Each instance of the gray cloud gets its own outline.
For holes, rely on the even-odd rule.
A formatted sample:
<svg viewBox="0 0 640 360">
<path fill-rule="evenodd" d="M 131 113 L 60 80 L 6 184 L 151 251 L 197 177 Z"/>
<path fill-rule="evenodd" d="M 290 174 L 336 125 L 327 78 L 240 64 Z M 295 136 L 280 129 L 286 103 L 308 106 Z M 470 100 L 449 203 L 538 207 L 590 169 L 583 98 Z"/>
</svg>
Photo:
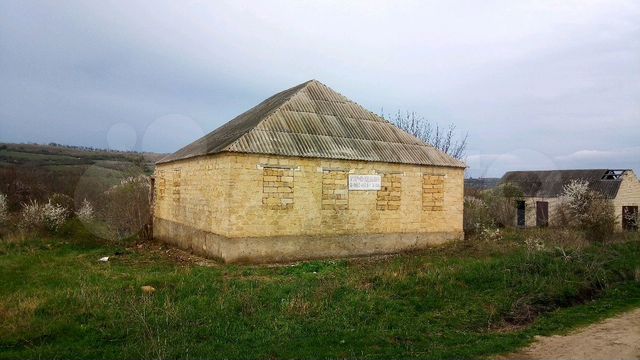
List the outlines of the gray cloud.
<svg viewBox="0 0 640 360">
<path fill-rule="evenodd" d="M 31 141 L 119 147 L 170 152 L 213 129 L 277 91 L 315 77 L 373 111 L 412 110 L 443 124 L 452 122 L 470 134 L 469 162 L 471 175 L 497 176 L 512 168 L 557 167 L 629 167 L 640 170 L 636 148 L 640 132 L 640 5 L 637 1 L 490 2 L 356 1 L 301 2 L 292 0 L 269 2 L 179 2 L 161 1 L 51 2 L 5 1 L 0 3 L 0 141 Z"/>
</svg>

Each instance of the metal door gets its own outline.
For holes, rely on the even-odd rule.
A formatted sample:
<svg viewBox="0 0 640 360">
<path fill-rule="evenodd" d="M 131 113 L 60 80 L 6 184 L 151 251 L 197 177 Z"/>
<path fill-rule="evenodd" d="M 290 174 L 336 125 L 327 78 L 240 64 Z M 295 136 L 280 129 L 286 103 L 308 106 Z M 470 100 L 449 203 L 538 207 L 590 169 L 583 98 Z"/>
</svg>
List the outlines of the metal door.
<svg viewBox="0 0 640 360">
<path fill-rule="evenodd" d="M 525 218 L 526 208 L 525 201 L 520 200 L 516 202 L 517 208 L 517 226 L 520 227 L 525 227 Z"/>
<path fill-rule="evenodd" d="M 536 226 L 540 227 L 544 227 L 548 226 L 548 202 L 546 201 L 537 201 L 536 204 Z"/>
</svg>

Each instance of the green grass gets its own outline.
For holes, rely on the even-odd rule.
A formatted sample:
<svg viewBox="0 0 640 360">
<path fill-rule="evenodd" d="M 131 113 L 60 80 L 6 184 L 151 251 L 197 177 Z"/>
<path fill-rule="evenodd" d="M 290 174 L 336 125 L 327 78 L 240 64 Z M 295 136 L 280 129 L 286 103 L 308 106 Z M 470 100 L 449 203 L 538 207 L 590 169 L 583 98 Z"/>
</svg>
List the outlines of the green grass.
<svg viewBox="0 0 640 360">
<path fill-rule="evenodd" d="M 36 165 L 40 165 L 63 164 L 67 165 L 90 164 L 89 160 L 82 159 L 75 157 L 63 155 L 49 154 L 43 154 L 27 152 L 4 150 L 0 150 L 0 160 L 7 161 L 12 161 L 16 163 L 32 163 Z"/>
<path fill-rule="evenodd" d="M 60 172 L 75 167 L 86 167 L 93 165 L 109 170 L 125 172 L 130 170 L 132 166 L 140 167 L 145 173 L 151 173 L 154 167 L 153 163 L 164 155 L 160 154 L 96 151 L 90 151 L 45 145 L 27 144 L 0 144 L 0 167 L 21 167 L 31 169 L 36 172 L 41 168 L 53 169 Z"/>
<path fill-rule="evenodd" d="M 534 335 L 561 332 L 640 305 L 640 243 L 636 237 L 606 245 L 575 246 L 550 242 L 543 251 L 531 250 L 523 243 L 528 234 L 514 233 L 499 242 L 458 243 L 419 253 L 384 258 L 309 262 L 282 266 L 200 266 L 192 262 L 177 261 L 160 249 L 142 250 L 131 244 L 116 245 L 100 242 L 77 226 L 70 226 L 58 237 L 0 242 L 0 358 L 461 358 L 480 357 L 512 351 L 530 342 Z M 142 295 L 141 285 L 153 285 L 158 291 L 152 296 Z M 98 257 L 113 256 L 108 263 L 97 262 Z"/>
</svg>

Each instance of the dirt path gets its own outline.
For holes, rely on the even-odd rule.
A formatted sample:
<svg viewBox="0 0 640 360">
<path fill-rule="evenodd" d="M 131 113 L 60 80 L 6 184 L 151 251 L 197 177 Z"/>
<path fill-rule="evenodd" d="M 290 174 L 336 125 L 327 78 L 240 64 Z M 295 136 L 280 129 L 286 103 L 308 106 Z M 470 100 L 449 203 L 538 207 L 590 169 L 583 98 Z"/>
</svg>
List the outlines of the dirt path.
<svg viewBox="0 0 640 360">
<path fill-rule="evenodd" d="M 505 359 L 640 359 L 640 308 L 609 319 L 600 323 L 594 324 L 563 336 L 538 337 L 532 345 L 516 353 L 500 358 Z"/>
</svg>

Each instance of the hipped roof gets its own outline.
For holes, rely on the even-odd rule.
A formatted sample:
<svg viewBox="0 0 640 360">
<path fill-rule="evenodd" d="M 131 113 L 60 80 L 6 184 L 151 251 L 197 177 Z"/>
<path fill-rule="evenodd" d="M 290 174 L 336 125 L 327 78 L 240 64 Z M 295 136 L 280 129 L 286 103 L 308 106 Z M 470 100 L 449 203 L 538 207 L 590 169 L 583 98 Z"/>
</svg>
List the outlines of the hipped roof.
<svg viewBox="0 0 640 360">
<path fill-rule="evenodd" d="M 352 160 L 358 160 L 453 167 L 466 167 L 464 163 L 436 149 L 432 146 L 401 130 L 383 118 L 367 110 L 316 80 L 311 80 L 276 94 L 193 143 L 162 159 L 157 163 L 163 163 L 216 153 L 232 152 Z"/>
</svg>

